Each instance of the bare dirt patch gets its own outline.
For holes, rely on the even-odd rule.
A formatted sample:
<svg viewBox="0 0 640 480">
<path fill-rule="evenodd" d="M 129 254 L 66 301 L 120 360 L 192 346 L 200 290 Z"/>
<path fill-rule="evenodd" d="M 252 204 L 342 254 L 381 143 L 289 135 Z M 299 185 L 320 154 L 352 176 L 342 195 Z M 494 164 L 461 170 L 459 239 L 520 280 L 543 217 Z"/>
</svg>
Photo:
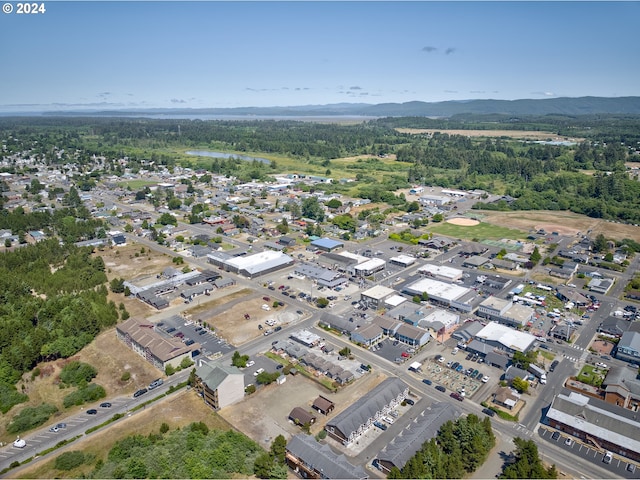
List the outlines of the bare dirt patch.
<svg viewBox="0 0 640 480">
<path fill-rule="evenodd" d="M 612 342 L 604 340 L 594 340 L 590 346 L 590 347 L 596 354 L 601 355 L 609 355 L 615 346 L 616 345 Z"/>
<path fill-rule="evenodd" d="M 556 232 L 565 235 L 575 235 L 579 232 L 585 234 L 590 231 L 590 236 L 595 236 L 601 233 L 607 238 L 620 240 L 626 238 L 636 239 L 640 237 L 640 227 L 625 224 L 621 224 L 585 216 L 566 211 L 517 211 L 507 212 L 479 211 L 484 216 L 483 221 L 491 224 L 513 228 L 518 228 L 528 231 L 544 228 L 547 233 Z"/>
<path fill-rule="evenodd" d="M 201 320 L 213 327 L 218 335 L 233 345 L 240 345 L 260 336 L 268 329 L 276 326 L 285 324 L 293 320 L 297 315 L 291 306 L 286 305 L 277 307 L 273 307 L 274 300 L 270 297 L 267 301 L 261 295 L 250 289 L 242 289 L 216 300 L 212 303 L 208 303 L 194 309 L 186 310 L 187 317 L 193 320 Z M 269 327 L 264 322 L 269 319 L 277 321 L 273 327 Z M 263 305 L 267 306 L 270 310 L 263 310 Z M 261 331 L 257 325 L 263 326 Z M 245 315 L 249 316 L 248 320 Z"/>
<path fill-rule="evenodd" d="M 280 385 L 272 384 L 264 387 L 241 402 L 221 410 L 220 415 L 232 425 L 263 446 L 268 446 L 275 436 L 282 434 L 287 438 L 303 431 L 288 420 L 288 415 L 294 407 L 301 407 L 315 414 L 318 420 L 311 428 L 311 433 L 316 434 L 323 429 L 327 422 L 364 395 L 385 379 L 385 375 L 372 373 L 365 376 L 334 394 L 329 392 L 319 384 L 301 375 L 287 377 L 287 381 Z M 337 407 L 328 417 L 318 413 L 311 409 L 311 405 L 318 395 L 322 395 L 334 402 Z M 251 418 L 251 423 L 245 420 Z"/>
<path fill-rule="evenodd" d="M 474 226 L 479 225 L 480 222 L 476 220 L 468 218 L 457 217 L 446 220 L 446 223 L 449 223 L 454 225 L 463 226 Z"/>
<path fill-rule="evenodd" d="M 468 130 L 446 129 L 427 129 L 405 128 L 397 128 L 398 133 L 421 134 L 445 133 L 451 135 L 459 135 L 471 137 L 506 137 L 518 139 L 536 140 L 563 141 L 581 142 L 585 139 L 579 138 L 560 137 L 553 132 L 533 131 L 503 130 Z"/>
<path fill-rule="evenodd" d="M 210 429 L 225 430 L 233 429 L 230 425 L 209 407 L 205 405 L 200 397 L 192 390 L 182 390 L 158 402 L 151 407 L 136 412 L 91 435 L 53 452 L 50 457 L 33 464 L 27 465 L 24 469 L 11 471 L 12 475 L 18 475 L 22 478 L 64 478 L 65 474 L 69 478 L 80 478 L 82 474 L 87 474 L 93 469 L 93 465 L 84 465 L 75 470 L 68 472 L 62 472 L 54 468 L 54 459 L 66 450 L 82 450 L 87 454 L 92 454 L 97 459 L 105 459 L 108 452 L 118 440 L 135 433 L 145 436 L 151 433 L 158 433 L 162 423 L 167 423 L 172 431 L 195 422 L 204 422 Z"/>
</svg>

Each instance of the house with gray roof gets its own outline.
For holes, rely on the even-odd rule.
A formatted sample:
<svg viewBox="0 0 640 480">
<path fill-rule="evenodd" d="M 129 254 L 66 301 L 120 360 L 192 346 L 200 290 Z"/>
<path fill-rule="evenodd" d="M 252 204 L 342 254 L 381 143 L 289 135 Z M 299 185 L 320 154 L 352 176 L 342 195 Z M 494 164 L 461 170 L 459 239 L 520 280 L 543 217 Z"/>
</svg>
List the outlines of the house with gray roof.
<svg viewBox="0 0 640 480">
<path fill-rule="evenodd" d="M 636 461 L 640 461 L 640 438 L 638 434 L 640 427 L 636 412 L 590 397 L 572 391 L 569 395 L 561 394 L 555 396 L 545 416 L 545 422 L 552 427 L 565 432 L 595 446 L 600 449 L 612 451 Z"/>
<path fill-rule="evenodd" d="M 616 349 L 615 356 L 618 359 L 626 361 L 635 364 L 640 364 L 640 332 L 632 331 L 625 331 L 621 337 Z"/>
<path fill-rule="evenodd" d="M 347 318 L 331 314 L 327 312 L 323 312 L 320 317 L 319 324 L 321 326 L 325 326 L 331 328 L 340 332 L 343 334 L 349 334 L 355 330 L 357 324 L 352 320 L 347 319 Z"/>
<path fill-rule="evenodd" d="M 391 377 L 386 379 L 375 388 L 337 415 L 325 425 L 325 429 L 330 437 L 347 446 L 355 441 L 372 426 L 374 422 L 398 406 L 408 395 L 409 387 L 397 377 Z"/>
<path fill-rule="evenodd" d="M 604 391 L 604 401 L 625 408 L 635 409 L 640 403 L 640 380 L 636 368 L 629 368 L 629 366 L 619 366 L 613 365 L 609 369 L 601 387 Z"/>
<path fill-rule="evenodd" d="M 424 443 L 436 437 L 439 430 L 447 421 L 455 421 L 461 414 L 460 410 L 449 402 L 435 402 L 415 417 L 407 427 L 380 451 L 372 464 L 378 468 L 387 475 L 394 466 L 400 469 L 419 451 Z"/>
<path fill-rule="evenodd" d="M 288 466 L 301 478 L 314 479 L 351 479 L 358 480 L 370 478 L 362 467 L 351 464 L 344 455 L 335 453 L 328 445 L 317 442 L 313 436 L 300 434 L 292 437 L 286 446 L 285 459 Z"/>
<path fill-rule="evenodd" d="M 381 327 L 375 324 L 370 324 L 362 327 L 351 332 L 350 338 L 352 342 L 363 345 L 369 347 L 379 342 L 383 337 L 383 331 Z"/>
<path fill-rule="evenodd" d="M 452 335 L 452 337 L 462 342 L 466 343 L 473 338 L 481 331 L 484 326 L 481 322 L 475 321 L 466 322 L 459 327 Z"/>
<path fill-rule="evenodd" d="M 206 404 L 217 410 L 237 402 L 244 398 L 244 374 L 236 367 L 225 365 L 221 363 L 211 363 L 201 360 L 196 368 L 196 382 L 195 389 L 201 396 Z"/>
<path fill-rule="evenodd" d="M 629 328 L 629 322 L 620 318 L 610 316 L 603 321 L 598 327 L 597 331 L 600 333 L 604 333 L 610 335 L 620 338 Z"/>
</svg>

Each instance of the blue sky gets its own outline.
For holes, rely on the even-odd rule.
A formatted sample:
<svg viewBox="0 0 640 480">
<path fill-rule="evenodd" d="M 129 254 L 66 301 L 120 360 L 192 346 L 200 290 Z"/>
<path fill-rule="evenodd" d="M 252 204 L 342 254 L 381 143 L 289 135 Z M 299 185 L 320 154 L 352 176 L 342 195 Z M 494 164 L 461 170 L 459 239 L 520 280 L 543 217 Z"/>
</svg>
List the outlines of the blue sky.
<svg viewBox="0 0 640 480">
<path fill-rule="evenodd" d="M 15 9 L 17 2 L 11 1 L 15 12 L 0 15 L 0 111 L 77 108 L 217 107 L 306 105 L 346 102 L 381 103 L 388 102 L 461 100 L 476 98 L 502 99 L 640 95 L 640 38 L 637 34 L 640 2 L 341 2 L 215 2 L 131 2 L 47 1 L 45 14 L 17 15 Z"/>
</svg>

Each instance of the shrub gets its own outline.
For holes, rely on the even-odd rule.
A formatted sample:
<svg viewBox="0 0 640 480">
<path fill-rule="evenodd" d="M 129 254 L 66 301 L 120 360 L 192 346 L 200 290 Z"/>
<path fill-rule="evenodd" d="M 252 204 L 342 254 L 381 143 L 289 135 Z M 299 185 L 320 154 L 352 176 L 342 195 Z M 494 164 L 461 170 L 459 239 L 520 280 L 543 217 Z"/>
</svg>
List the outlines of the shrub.
<svg viewBox="0 0 640 480">
<path fill-rule="evenodd" d="M 106 392 L 102 386 L 95 384 L 90 384 L 85 387 L 79 389 L 66 396 L 63 401 L 64 408 L 68 408 L 74 405 L 81 405 L 85 403 L 93 402 L 102 398 L 106 397 Z"/>
<path fill-rule="evenodd" d="M 58 456 L 55 461 L 55 468 L 59 470 L 64 470 L 66 471 L 71 470 L 81 465 L 85 462 L 85 454 L 81 451 L 68 451 Z"/>
<path fill-rule="evenodd" d="M 28 400 L 28 396 L 17 391 L 14 385 L 9 385 L 0 381 L 0 412 L 5 415 L 12 407 L 20 403 L 26 402 Z"/>
<path fill-rule="evenodd" d="M 170 427 L 169 426 L 168 424 L 163 422 L 160 427 L 160 433 L 164 434 L 168 432 Z"/>
<path fill-rule="evenodd" d="M 77 361 L 73 361 L 64 366 L 60 374 L 60 378 L 62 382 L 68 385 L 77 385 L 83 382 L 90 382 L 98 373 L 94 367 L 88 364 Z"/>
<path fill-rule="evenodd" d="M 6 429 L 8 433 L 15 434 L 24 432 L 39 426 L 48 421 L 51 416 L 59 410 L 54 405 L 48 404 L 42 404 L 36 407 L 26 407 L 17 415 L 13 417 L 13 419 Z"/>
<path fill-rule="evenodd" d="M 130 380 L 131 376 L 130 371 L 129 373 L 128 371 L 123 373 L 120 380 L 124 382 Z"/>
</svg>

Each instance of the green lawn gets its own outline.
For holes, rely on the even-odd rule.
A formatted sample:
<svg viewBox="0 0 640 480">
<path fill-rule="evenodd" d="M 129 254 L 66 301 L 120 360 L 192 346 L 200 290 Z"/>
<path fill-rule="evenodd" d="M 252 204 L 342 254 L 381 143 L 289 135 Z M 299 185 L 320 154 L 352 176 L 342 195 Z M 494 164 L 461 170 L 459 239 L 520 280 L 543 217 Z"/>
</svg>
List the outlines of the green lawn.
<svg viewBox="0 0 640 480">
<path fill-rule="evenodd" d="M 468 239 L 476 239 L 480 240 L 489 239 L 525 239 L 528 234 L 524 231 L 497 226 L 486 223 L 481 223 L 474 226 L 461 226 L 443 222 L 441 223 L 431 223 L 424 228 L 433 233 L 457 238 Z"/>
<path fill-rule="evenodd" d="M 582 369 L 577 377 L 578 381 L 594 386 L 599 387 L 602 383 L 606 374 L 606 371 L 590 365 L 585 365 Z"/>
<path fill-rule="evenodd" d="M 140 179 L 135 179 L 137 180 L 132 180 L 124 182 L 119 182 L 118 185 L 119 187 L 124 188 L 130 187 L 132 191 L 137 191 L 142 189 L 147 186 L 157 185 L 157 182 Z"/>
</svg>

